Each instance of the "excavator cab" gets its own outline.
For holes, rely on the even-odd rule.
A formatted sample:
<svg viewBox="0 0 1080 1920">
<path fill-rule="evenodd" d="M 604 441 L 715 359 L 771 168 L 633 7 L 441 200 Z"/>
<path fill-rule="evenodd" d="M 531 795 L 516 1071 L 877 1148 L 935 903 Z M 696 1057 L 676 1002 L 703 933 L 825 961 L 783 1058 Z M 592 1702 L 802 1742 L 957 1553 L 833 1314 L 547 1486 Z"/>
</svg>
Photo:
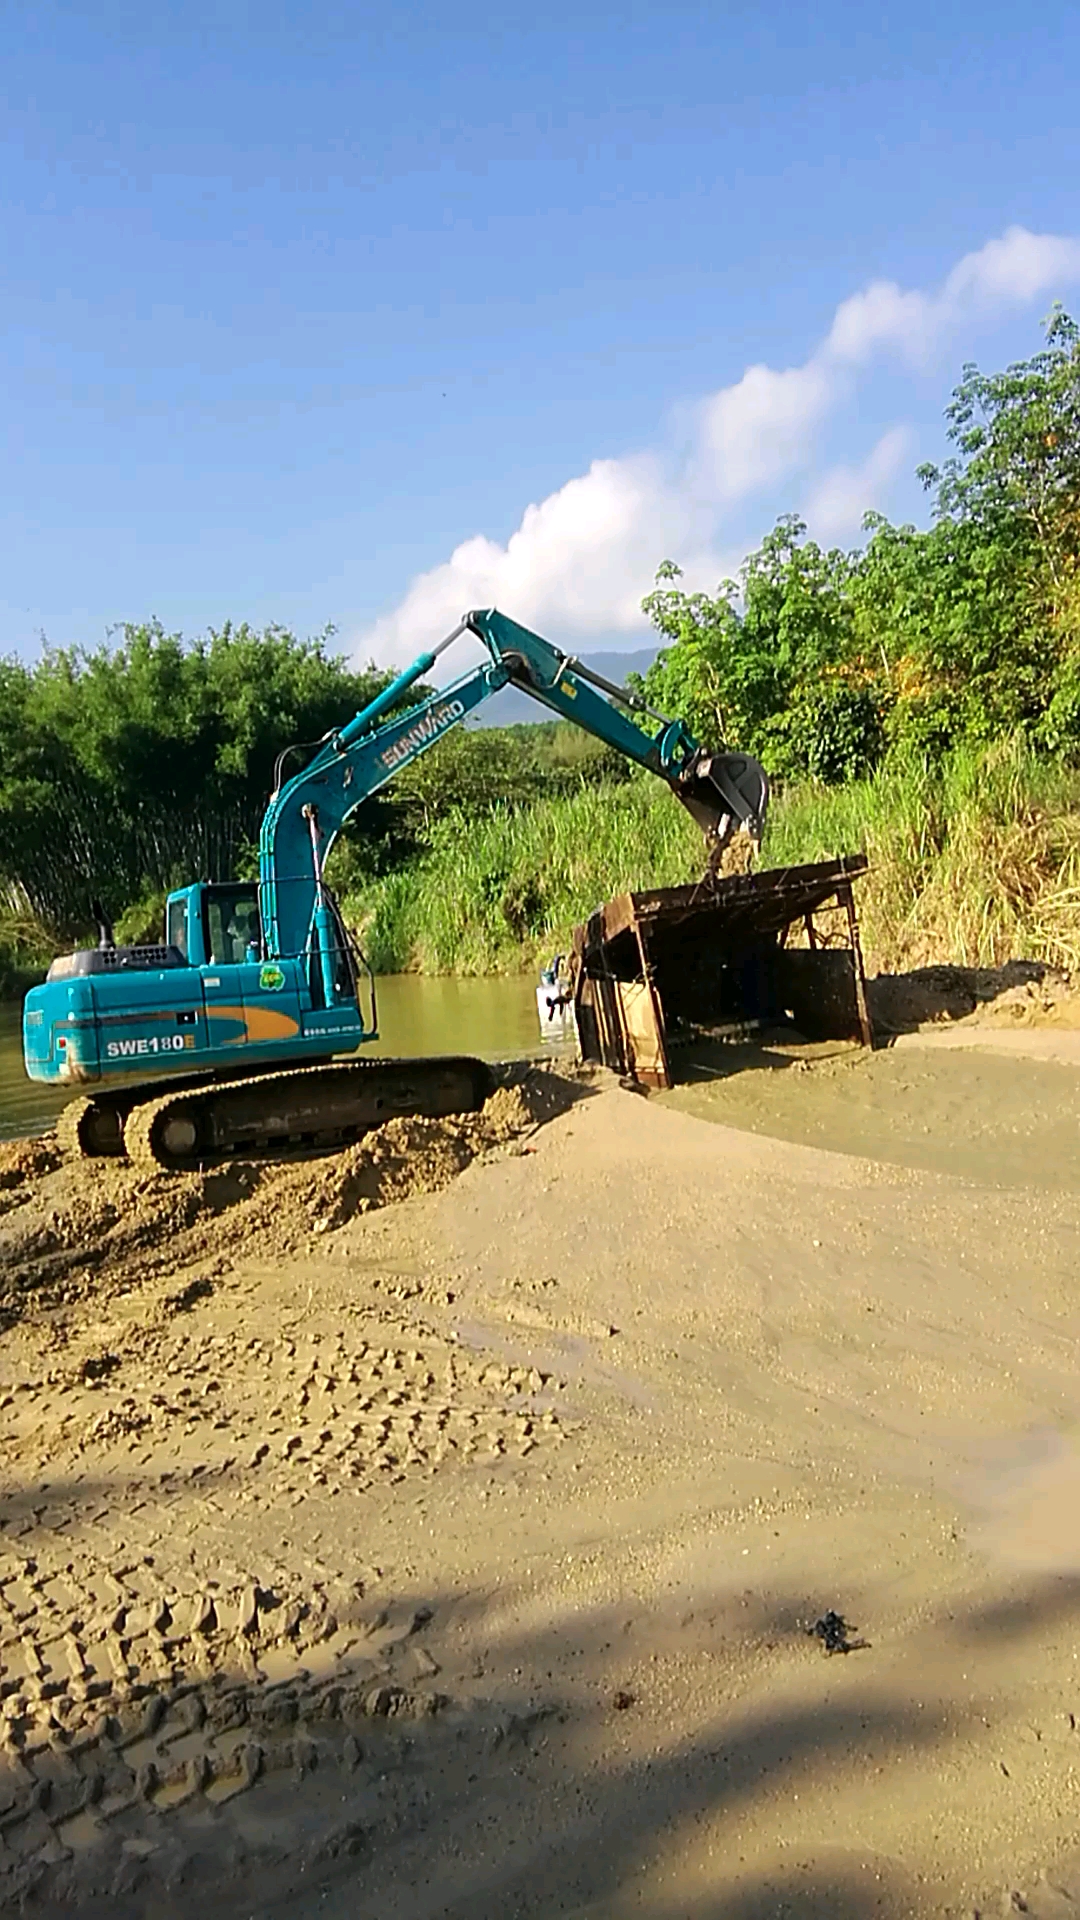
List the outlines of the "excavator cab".
<svg viewBox="0 0 1080 1920">
<path fill-rule="evenodd" d="M 169 894 L 161 944 L 120 947 L 103 915 L 99 944 L 54 959 L 44 984 L 29 991 L 24 1008 L 24 1054 L 33 1078 L 80 1084 L 105 1082 L 142 1070 L 158 1074 L 227 1073 L 349 1052 L 375 1034 L 374 1004 L 368 1019 L 360 1007 L 356 963 L 337 907 L 326 892 L 322 913 L 327 924 L 305 954 L 266 957 L 257 882 L 197 883 Z"/>
<path fill-rule="evenodd" d="M 179 952 L 188 965 L 236 965 L 261 961 L 263 949 L 257 884 L 253 882 L 199 883 L 170 894 L 166 905 L 165 944 Z"/>
<path fill-rule="evenodd" d="M 216 988 L 227 989 L 226 997 L 235 998 L 237 991 L 249 1005 L 257 995 L 271 996 L 267 1005 L 278 1006 L 286 980 L 290 991 L 294 980 L 304 1006 L 314 1014 L 339 1013 L 346 1033 L 351 1033 L 358 1007 L 358 974 L 356 957 L 336 901 L 324 883 L 307 953 L 281 962 L 267 960 L 257 882 L 199 883 L 169 895 L 166 910 L 167 944 L 183 953 L 189 964 L 204 969 L 207 997 L 217 997 Z M 364 1037 L 374 1037 L 374 1016 L 369 1027 L 361 1022 Z M 331 1030 L 324 1020 L 319 1033 Z"/>
</svg>

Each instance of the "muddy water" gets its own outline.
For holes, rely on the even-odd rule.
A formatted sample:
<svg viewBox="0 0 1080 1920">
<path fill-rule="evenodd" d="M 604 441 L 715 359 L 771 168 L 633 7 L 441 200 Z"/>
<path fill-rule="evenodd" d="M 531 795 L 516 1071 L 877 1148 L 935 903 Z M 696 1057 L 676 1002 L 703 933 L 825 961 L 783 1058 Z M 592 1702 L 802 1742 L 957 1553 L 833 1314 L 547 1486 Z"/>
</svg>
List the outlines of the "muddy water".
<svg viewBox="0 0 1080 1920">
<path fill-rule="evenodd" d="M 415 1055 L 460 1052 L 490 1059 L 516 1057 L 545 1050 L 540 1039 L 533 978 L 434 978 L 400 974 L 377 979 L 380 1040 L 364 1052 L 388 1055 Z M 23 1072 L 19 1005 L 0 1003 L 0 1139 L 42 1132 L 50 1125 L 71 1094 L 52 1092 L 28 1081 Z"/>
<path fill-rule="evenodd" d="M 1073 1067 L 982 1052 L 908 1048 L 867 1053 L 863 1049 L 717 1047 L 682 1063 L 684 1084 L 656 1098 L 704 1118 L 798 1143 L 917 1169 L 947 1172 L 989 1186 L 1057 1191 L 1080 1191 L 1080 1074 Z"/>
</svg>

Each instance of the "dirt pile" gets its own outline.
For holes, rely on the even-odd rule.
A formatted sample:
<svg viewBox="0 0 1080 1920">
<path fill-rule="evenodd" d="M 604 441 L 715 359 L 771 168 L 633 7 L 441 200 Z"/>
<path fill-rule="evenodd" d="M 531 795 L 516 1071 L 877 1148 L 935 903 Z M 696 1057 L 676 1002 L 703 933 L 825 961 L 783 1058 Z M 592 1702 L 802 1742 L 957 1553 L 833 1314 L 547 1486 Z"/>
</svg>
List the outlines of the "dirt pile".
<svg viewBox="0 0 1080 1920">
<path fill-rule="evenodd" d="M 1080 990 L 1069 977 L 1046 970 L 1039 975 L 1016 983 L 998 995 L 981 1001 L 974 1014 L 972 1024 L 1000 1027 L 1080 1029 Z"/>
<path fill-rule="evenodd" d="M 834 1053 L 710 1077 L 725 1125 L 610 1086 L 531 1132 L 553 1079 L 451 1128 L 396 1127 L 346 1155 L 143 1182 L 121 1167 L 54 1168 L 5 1188 L 7 1248 L 50 1230 L 68 1278 L 28 1290 L 0 1345 L 0 1904 L 107 1920 L 411 1920 L 622 1915 L 937 1920 L 975 1912 L 1075 1913 L 1080 1597 L 1076 1126 L 1080 1100 L 1047 1065 L 954 1050 L 946 1030 L 915 1046 Z M 100 1236 L 97 1269 L 76 1266 L 78 1205 Z M 802 1128 L 797 1144 L 778 1136 L 778 1088 Z M 1046 1188 L 1052 1140 L 1063 1177 Z"/>
<path fill-rule="evenodd" d="M 54 1170 L 60 1163 L 60 1154 L 55 1142 L 55 1135 L 44 1138 L 15 1140 L 11 1142 L 0 1142 L 0 1194 L 23 1185 L 28 1181 Z"/>
<path fill-rule="evenodd" d="M 420 1117 L 397 1117 L 336 1158 L 310 1180 L 297 1183 L 295 1198 L 307 1207 L 314 1229 L 320 1232 L 343 1225 L 356 1214 L 404 1199 L 417 1192 L 438 1192 L 477 1157 L 518 1140 L 533 1130 L 551 1107 L 551 1090 L 545 1088 L 539 1073 L 526 1082 L 497 1089 L 479 1113 L 437 1120 Z"/>
<path fill-rule="evenodd" d="M 901 974 L 882 973 L 867 981 L 868 1003 L 875 1030 L 882 1036 L 914 1031 L 921 1026 L 970 1020 L 992 1024 L 1038 1024 L 1068 1006 L 1078 1005 L 1067 975 L 1041 962 L 1017 960 L 995 969 L 947 965 L 926 966 Z M 1080 1007 L 1075 1018 L 1066 1024 L 1080 1024 Z"/>
<path fill-rule="evenodd" d="M 193 1270 L 195 1278 L 222 1272 L 234 1256 L 277 1258 L 296 1251 L 314 1234 L 344 1225 L 353 1216 L 421 1192 L 437 1192 L 481 1155 L 507 1150 L 574 1098 L 574 1090 L 552 1073 L 534 1070 L 516 1082 L 498 1087 L 480 1112 L 441 1119 L 395 1118 L 344 1152 L 284 1163 L 233 1162 L 223 1167 L 183 1175 L 142 1173 L 121 1160 L 62 1161 L 52 1137 L 4 1148 L 0 1167 L 0 1326 L 11 1326 L 32 1299 L 43 1305 L 70 1302 L 90 1290 L 123 1289 L 181 1269 Z"/>
</svg>

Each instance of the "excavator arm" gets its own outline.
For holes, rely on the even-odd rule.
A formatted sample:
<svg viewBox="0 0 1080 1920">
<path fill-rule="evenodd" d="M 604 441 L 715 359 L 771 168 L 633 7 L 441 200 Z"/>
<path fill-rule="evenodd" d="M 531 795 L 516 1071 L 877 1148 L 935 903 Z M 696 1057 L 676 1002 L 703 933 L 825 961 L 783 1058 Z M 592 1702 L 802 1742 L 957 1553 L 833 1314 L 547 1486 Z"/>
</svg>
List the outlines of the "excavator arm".
<svg viewBox="0 0 1080 1920">
<path fill-rule="evenodd" d="M 706 833 L 713 861 L 736 827 L 742 824 L 759 841 L 768 799 L 767 779 L 756 761 L 740 754 L 710 752 L 695 741 L 681 721 L 664 719 L 639 697 L 617 687 L 495 609 L 472 611 L 437 647 L 417 659 L 344 727 L 327 736 L 305 768 L 274 791 L 263 819 L 260 842 L 261 915 L 267 957 L 277 958 L 319 949 L 329 998 L 332 947 L 337 937 L 321 874 L 339 829 L 365 800 L 502 687 L 513 685 L 664 780 Z M 455 682 L 403 711 L 392 712 L 409 688 L 430 673 L 442 653 L 466 631 L 481 641 L 490 657 Z M 653 723 L 653 732 L 640 723 L 639 716 Z"/>
</svg>

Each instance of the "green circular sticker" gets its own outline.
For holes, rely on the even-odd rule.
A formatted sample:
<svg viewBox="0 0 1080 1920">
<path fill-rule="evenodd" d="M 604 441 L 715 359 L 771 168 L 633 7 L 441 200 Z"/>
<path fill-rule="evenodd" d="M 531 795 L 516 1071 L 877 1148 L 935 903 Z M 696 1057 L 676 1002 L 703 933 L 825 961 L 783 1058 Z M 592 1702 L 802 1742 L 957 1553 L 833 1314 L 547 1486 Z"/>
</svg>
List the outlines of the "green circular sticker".
<svg viewBox="0 0 1080 1920">
<path fill-rule="evenodd" d="M 259 985 L 262 990 L 275 991 L 281 989 L 285 983 L 285 975 L 281 967 L 275 964 L 266 964 L 260 968 Z"/>
</svg>

